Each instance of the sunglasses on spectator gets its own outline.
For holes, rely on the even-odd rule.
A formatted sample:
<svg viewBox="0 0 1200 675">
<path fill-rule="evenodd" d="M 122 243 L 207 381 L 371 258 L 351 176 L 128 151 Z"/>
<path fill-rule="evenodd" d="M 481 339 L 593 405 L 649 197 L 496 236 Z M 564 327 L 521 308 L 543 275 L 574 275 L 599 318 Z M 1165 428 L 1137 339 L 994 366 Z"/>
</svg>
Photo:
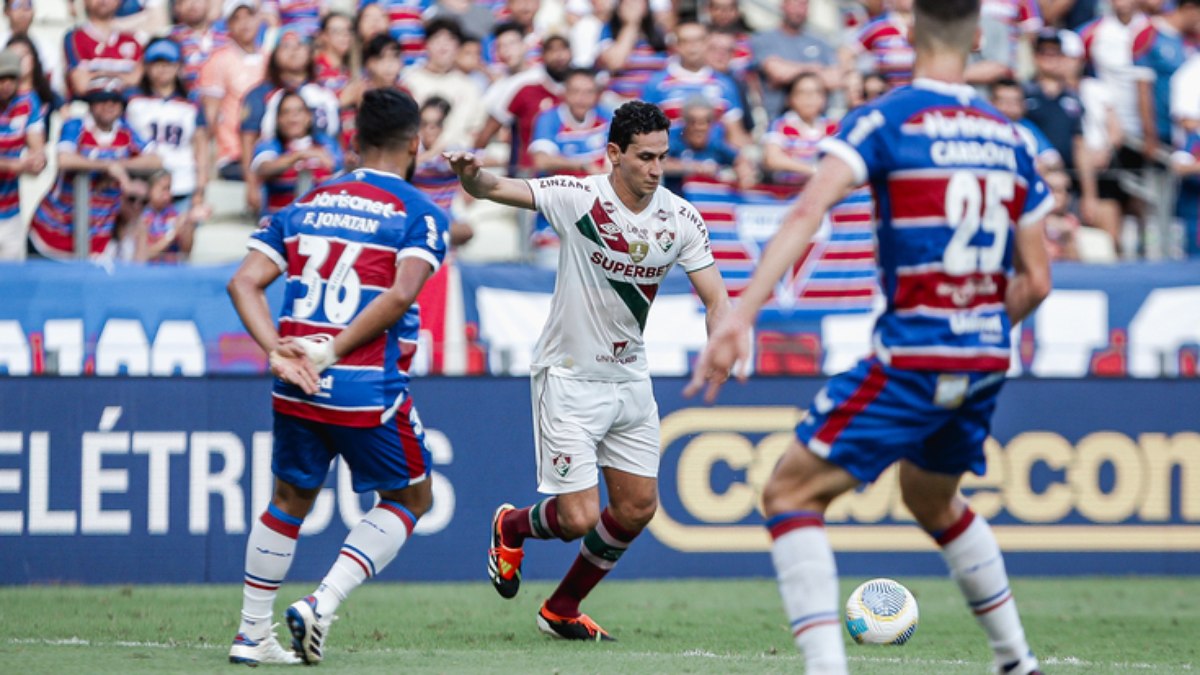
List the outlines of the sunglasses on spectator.
<svg viewBox="0 0 1200 675">
<path fill-rule="evenodd" d="M 126 195 L 125 198 L 126 203 L 133 204 L 143 204 L 147 203 L 148 199 L 146 196 L 130 195 Z"/>
</svg>

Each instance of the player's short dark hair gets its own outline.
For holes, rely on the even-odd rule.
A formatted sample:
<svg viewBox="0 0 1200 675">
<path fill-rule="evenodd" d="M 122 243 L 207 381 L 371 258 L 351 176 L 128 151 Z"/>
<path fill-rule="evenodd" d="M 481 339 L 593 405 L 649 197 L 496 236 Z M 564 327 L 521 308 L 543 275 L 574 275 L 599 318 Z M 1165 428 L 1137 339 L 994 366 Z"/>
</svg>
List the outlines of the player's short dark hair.
<svg viewBox="0 0 1200 675">
<path fill-rule="evenodd" d="M 633 100 L 622 105 L 614 112 L 609 131 L 608 142 L 617 145 L 622 152 L 626 151 L 636 135 L 651 133 L 659 131 L 668 131 L 670 127 L 670 122 L 663 111 L 655 105 L 639 100 Z"/>
<path fill-rule="evenodd" d="M 394 149 L 407 142 L 416 135 L 420 121 L 418 105 L 410 95 L 397 89 L 389 88 L 381 88 L 368 91 L 364 94 L 356 116 L 356 126 L 359 143 L 362 148 Z"/>
<path fill-rule="evenodd" d="M 522 39 L 526 34 L 526 30 L 524 26 L 514 21 L 505 21 L 497 24 L 493 27 L 492 34 L 492 38 L 498 38 L 502 35 L 509 32 L 516 32 Z"/>
<path fill-rule="evenodd" d="M 981 0 L 915 0 L 914 11 L 919 12 L 932 19 L 943 22 L 955 22 L 980 13 Z"/>
<path fill-rule="evenodd" d="M 1180 8 L 1186 5 L 1196 6 L 1200 6 L 1200 0 L 1176 0 L 1176 7 Z"/>
<path fill-rule="evenodd" d="M 916 49 L 940 47 L 965 52 L 970 52 L 979 23 L 981 0 L 915 0 L 913 42 Z"/>
<path fill-rule="evenodd" d="M 443 32 L 447 32 L 460 44 L 463 40 L 463 31 L 459 22 L 453 18 L 445 17 L 437 17 L 427 22 L 424 27 L 426 40 L 428 40 L 438 33 Z"/>
</svg>

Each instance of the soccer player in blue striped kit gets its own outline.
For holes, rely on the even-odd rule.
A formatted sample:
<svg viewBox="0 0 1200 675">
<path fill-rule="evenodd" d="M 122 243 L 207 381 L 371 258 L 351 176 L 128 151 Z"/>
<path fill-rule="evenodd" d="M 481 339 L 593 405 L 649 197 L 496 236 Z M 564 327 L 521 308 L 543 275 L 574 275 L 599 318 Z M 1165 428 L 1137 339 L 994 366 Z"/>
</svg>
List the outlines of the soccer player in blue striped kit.
<svg viewBox="0 0 1200 675">
<path fill-rule="evenodd" d="M 241 622 L 229 656 L 234 663 L 319 663 L 335 611 L 351 591 L 391 563 L 431 503 L 430 458 L 421 424 L 408 389 L 408 369 L 416 349 L 420 321 L 414 298 L 445 257 L 448 240 L 448 219 L 444 211 L 400 176 L 409 175 L 418 149 L 418 107 L 410 96 L 396 90 L 368 91 L 357 115 L 358 143 L 364 167 L 317 187 L 271 218 L 248 242 L 250 251 L 228 287 L 245 327 L 269 356 L 273 374 L 274 442 L 272 469 L 276 479 L 271 503 L 251 530 L 247 544 Z M 272 625 L 274 598 L 292 562 L 302 522 L 323 486 L 331 460 L 338 455 L 350 467 L 355 492 L 375 491 L 381 499 L 349 533 L 330 571 L 312 594 L 293 603 L 285 612 L 295 655 L 277 644 Z M 277 330 L 263 292 L 280 274 L 286 277 L 286 290 Z"/>
<path fill-rule="evenodd" d="M 1038 672 L 1012 596 L 1001 552 L 986 519 L 972 511 L 958 490 L 962 473 L 985 471 L 983 445 L 1011 357 L 1010 328 L 1036 308 L 1051 289 L 1042 220 L 1054 203 L 1015 127 L 964 83 L 965 64 L 978 34 L 980 0 L 916 0 L 915 42 L 915 82 L 849 114 L 838 134 L 822 142 L 823 157 L 814 178 L 772 242 L 739 301 L 714 332 L 685 393 L 694 394 L 707 383 L 706 399 L 713 400 L 728 370 L 749 357 L 749 332 L 774 283 L 805 249 L 825 212 L 855 187 L 869 182 L 876 202 L 879 267 L 887 306 L 874 328 L 874 353 L 849 371 L 833 377 L 816 398 L 764 489 L 763 501 L 781 593 L 797 646 L 804 651 L 808 674 L 837 675 L 848 672 L 840 624 L 836 564 L 824 527 L 824 513 L 834 497 L 873 480 L 896 461 L 904 503 L 935 542 L 992 647 L 997 674 L 1026 675 Z"/>
</svg>

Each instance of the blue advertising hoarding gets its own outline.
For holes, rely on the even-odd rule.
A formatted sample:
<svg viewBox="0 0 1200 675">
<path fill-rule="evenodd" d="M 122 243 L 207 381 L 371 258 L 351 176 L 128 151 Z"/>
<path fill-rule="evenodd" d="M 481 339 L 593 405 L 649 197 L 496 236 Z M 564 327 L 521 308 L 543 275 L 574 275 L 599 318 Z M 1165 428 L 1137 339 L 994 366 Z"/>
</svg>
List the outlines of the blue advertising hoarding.
<svg viewBox="0 0 1200 675">
<path fill-rule="evenodd" d="M 263 378 L 2 378 L 0 393 L 0 583 L 237 582 L 247 533 L 271 492 L 269 381 Z M 1200 574 L 1200 436 L 1195 409 L 1200 383 L 1194 380 L 1017 380 L 1005 387 L 989 447 L 989 473 L 965 485 L 975 509 L 991 519 L 1014 574 Z M 767 540 L 757 508 L 759 487 L 790 438 L 790 429 L 821 384 L 821 379 L 756 379 L 748 386 L 728 386 L 713 409 L 681 397 L 682 379 L 657 378 L 655 388 L 664 422 L 660 514 L 616 569 L 621 578 L 770 575 Z M 519 378 L 427 378 L 413 383 L 414 398 L 429 431 L 435 466 L 435 505 L 397 561 L 381 576 L 395 580 L 481 580 L 491 511 L 501 502 L 528 503 L 536 498 L 527 381 Z M 828 525 L 841 570 L 849 576 L 939 574 L 944 570 L 927 537 L 910 524 L 899 499 L 892 473 L 872 486 L 834 503 Z M 307 521 L 291 579 L 319 579 L 333 559 L 342 538 L 371 502 L 350 492 L 348 477 L 336 471 Z M 577 546 L 531 541 L 526 577 L 555 578 L 569 565 Z"/>
</svg>

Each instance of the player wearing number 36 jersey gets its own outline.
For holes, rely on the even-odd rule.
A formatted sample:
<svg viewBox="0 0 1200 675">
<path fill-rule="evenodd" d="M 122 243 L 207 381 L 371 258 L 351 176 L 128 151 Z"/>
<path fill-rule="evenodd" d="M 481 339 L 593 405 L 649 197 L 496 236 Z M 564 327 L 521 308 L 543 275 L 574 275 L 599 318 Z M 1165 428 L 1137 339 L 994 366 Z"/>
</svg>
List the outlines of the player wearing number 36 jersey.
<svg viewBox="0 0 1200 675">
<path fill-rule="evenodd" d="M 228 287 L 245 326 L 268 355 L 275 376 L 273 469 L 276 480 L 272 502 L 252 528 L 247 544 L 241 622 L 229 656 L 237 663 L 318 663 L 324 658 L 324 645 L 336 609 L 354 588 L 383 570 L 412 533 L 418 518 L 431 508 L 430 455 L 407 385 L 409 365 L 416 349 L 419 321 L 415 297 L 447 253 L 448 217 L 439 207 L 399 176 L 410 173 L 418 147 L 418 108 L 411 97 L 394 89 L 367 92 L 356 119 L 363 168 L 319 186 L 273 216 L 249 241 L 250 252 Z M 314 592 L 292 604 L 285 613 L 293 650 L 283 651 L 272 632 L 273 602 L 293 558 L 301 525 L 323 485 L 332 459 L 340 456 L 350 470 L 354 492 L 376 491 L 380 500 L 350 532 L 333 566 Z M 280 275 L 287 282 L 278 330 L 271 318 L 263 291 Z"/>
<path fill-rule="evenodd" d="M 824 212 L 856 185 L 869 184 L 876 202 L 879 269 L 887 306 L 874 328 L 874 354 L 830 381 L 818 395 L 796 431 L 796 437 L 764 488 L 763 501 L 780 588 L 796 642 L 806 655 L 807 672 L 835 675 L 846 672 L 834 560 L 823 526 L 823 514 L 835 496 L 876 479 L 895 462 L 904 503 L 935 542 L 990 642 L 997 674 L 1028 675 L 1039 669 L 1021 625 L 998 545 L 985 519 L 971 511 L 957 489 L 964 472 L 984 473 L 983 445 L 1011 357 L 1010 329 L 1039 305 L 1051 288 L 1041 223 L 1053 202 L 1016 127 L 965 84 L 965 66 L 979 27 L 980 0 L 915 0 L 915 82 L 847 116 L 840 132 L 820 145 L 825 154 L 811 183 L 772 241 L 738 305 L 715 330 L 688 389 L 693 394 L 707 381 L 710 401 L 722 383 L 710 375 L 746 356 L 746 334 L 773 284 L 806 247 Z"/>
</svg>

